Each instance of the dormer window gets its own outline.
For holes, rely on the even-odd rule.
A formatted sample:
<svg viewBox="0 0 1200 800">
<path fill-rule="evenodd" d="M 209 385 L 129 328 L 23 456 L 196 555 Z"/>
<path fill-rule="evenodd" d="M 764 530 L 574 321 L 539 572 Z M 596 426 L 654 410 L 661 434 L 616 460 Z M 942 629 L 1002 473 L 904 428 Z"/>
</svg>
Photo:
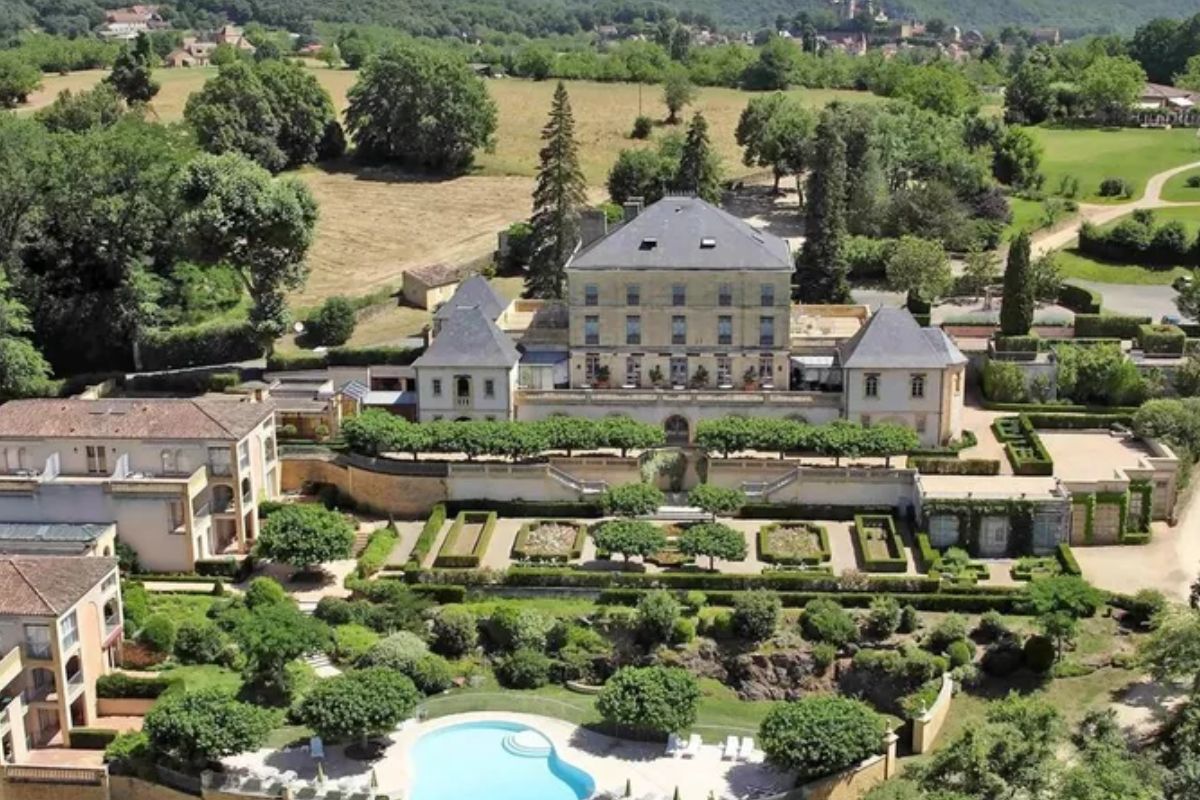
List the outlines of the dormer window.
<svg viewBox="0 0 1200 800">
<path fill-rule="evenodd" d="M 640 249 L 645 250 L 654 250 L 657 246 L 657 239 L 653 237 L 644 237 L 641 242 Z"/>
<path fill-rule="evenodd" d="M 700 241 L 700 245 L 701 249 L 714 249 L 716 246 L 716 239 L 711 237 L 703 237 Z"/>
</svg>

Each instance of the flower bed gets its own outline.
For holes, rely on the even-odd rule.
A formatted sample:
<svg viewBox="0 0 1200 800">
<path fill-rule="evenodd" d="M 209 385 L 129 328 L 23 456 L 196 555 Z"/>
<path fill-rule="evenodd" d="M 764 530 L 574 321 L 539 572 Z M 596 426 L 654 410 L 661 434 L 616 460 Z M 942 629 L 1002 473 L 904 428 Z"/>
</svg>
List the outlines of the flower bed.
<svg viewBox="0 0 1200 800">
<path fill-rule="evenodd" d="M 523 524 L 516 537 L 512 550 L 512 556 L 519 560 L 553 562 L 563 563 L 580 558 L 586 537 L 586 527 L 567 520 L 540 519 Z"/>
<path fill-rule="evenodd" d="M 824 526 L 804 522 L 799 523 L 778 523 L 766 525 L 760 529 L 757 539 L 759 561 L 772 564 L 814 566 L 831 559 L 831 552 L 827 530 Z"/>
<path fill-rule="evenodd" d="M 896 530 L 893 517 L 884 515 L 856 515 L 854 524 L 855 538 L 860 562 L 864 570 L 870 572 L 904 572 L 907 568 L 907 562 L 902 541 Z"/>
<path fill-rule="evenodd" d="M 486 551 L 498 516 L 494 512 L 483 512 L 463 511 L 458 514 L 439 551 L 434 566 L 441 568 L 478 568 Z"/>
</svg>

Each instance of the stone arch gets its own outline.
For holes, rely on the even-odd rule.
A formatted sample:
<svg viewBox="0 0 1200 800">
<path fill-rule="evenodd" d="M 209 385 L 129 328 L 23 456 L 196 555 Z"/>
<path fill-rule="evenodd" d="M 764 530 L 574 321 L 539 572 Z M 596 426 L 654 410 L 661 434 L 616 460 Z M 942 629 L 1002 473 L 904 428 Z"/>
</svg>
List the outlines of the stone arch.
<svg viewBox="0 0 1200 800">
<path fill-rule="evenodd" d="M 689 420 L 683 415 L 675 414 L 666 418 L 663 425 L 666 436 L 666 443 L 669 445 L 687 445 L 690 441 L 691 428 Z"/>
</svg>

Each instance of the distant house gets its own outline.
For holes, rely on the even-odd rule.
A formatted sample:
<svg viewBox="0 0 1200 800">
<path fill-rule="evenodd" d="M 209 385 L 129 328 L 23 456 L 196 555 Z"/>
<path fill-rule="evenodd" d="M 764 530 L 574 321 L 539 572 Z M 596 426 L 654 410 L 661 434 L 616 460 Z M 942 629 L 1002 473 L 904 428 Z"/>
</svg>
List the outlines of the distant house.
<svg viewBox="0 0 1200 800">
<path fill-rule="evenodd" d="M 98 31 L 99 36 L 107 39 L 124 40 L 132 40 L 142 33 L 154 29 L 167 27 L 167 23 L 163 20 L 158 11 L 158 6 L 136 5 L 131 7 L 111 9 L 105 12 L 105 21 Z"/>
<path fill-rule="evenodd" d="M 1032 39 L 1034 44 L 1048 44 L 1056 46 L 1062 43 L 1061 31 L 1057 28 L 1038 28 L 1031 32 Z"/>
<path fill-rule="evenodd" d="M 1140 94 L 1138 102 L 1138 108 L 1144 110 L 1161 110 L 1182 112 L 1192 110 L 1200 101 L 1200 93 L 1164 85 L 1151 83 L 1147 83 Z"/>
<path fill-rule="evenodd" d="M 175 49 L 164 58 L 164 66 L 170 68 L 180 68 L 203 67 L 208 66 L 211 60 L 211 56 L 217 45 L 215 42 L 208 42 L 200 41 L 195 37 L 185 37 L 180 47 Z"/>
<path fill-rule="evenodd" d="M 246 38 L 244 33 L 241 28 L 233 25 L 224 25 L 215 35 L 214 40 L 217 45 L 225 44 L 229 45 L 238 50 L 253 53 L 256 49 L 254 45 Z"/>
<path fill-rule="evenodd" d="M 454 294 L 461 280 L 460 270 L 451 264 L 437 263 L 418 267 L 404 273 L 402 289 L 403 298 L 411 304 L 419 308 L 432 310 L 445 303 Z"/>
<path fill-rule="evenodd" d="M 478 62 L 475 62 L 468 65 L 479 77 L 489 77 L 491 78 L 504 77 L 505 74 L 503 68 L 498 65 Z"/>
</svg>

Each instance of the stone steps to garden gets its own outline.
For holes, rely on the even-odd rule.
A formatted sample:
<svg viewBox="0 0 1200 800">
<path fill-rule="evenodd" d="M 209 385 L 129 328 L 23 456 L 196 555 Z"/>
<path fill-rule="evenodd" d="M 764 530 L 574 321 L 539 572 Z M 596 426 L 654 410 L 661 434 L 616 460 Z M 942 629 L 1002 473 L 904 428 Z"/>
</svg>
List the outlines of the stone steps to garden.
<svg viewBox="0 0 1200 800">
<path fill-rule="evenodd" d="M 303 659 L 304 663 L 311 667 L 316 675 L 321 678 L 332 677 L 342 674 L 340 669 L 334 666 L 328 656 L 323 653 L 316 653 L 307 655 Z"/>
<path fill-rule="evenodd" d="M 647 518 L 652 520 L 661 521 L 684 522 L 701 522 L 710 520 L 710 515 L 699 508 L 680 505 L 664 505 L 657 508 L 655 512 Z"/>
</svg>

